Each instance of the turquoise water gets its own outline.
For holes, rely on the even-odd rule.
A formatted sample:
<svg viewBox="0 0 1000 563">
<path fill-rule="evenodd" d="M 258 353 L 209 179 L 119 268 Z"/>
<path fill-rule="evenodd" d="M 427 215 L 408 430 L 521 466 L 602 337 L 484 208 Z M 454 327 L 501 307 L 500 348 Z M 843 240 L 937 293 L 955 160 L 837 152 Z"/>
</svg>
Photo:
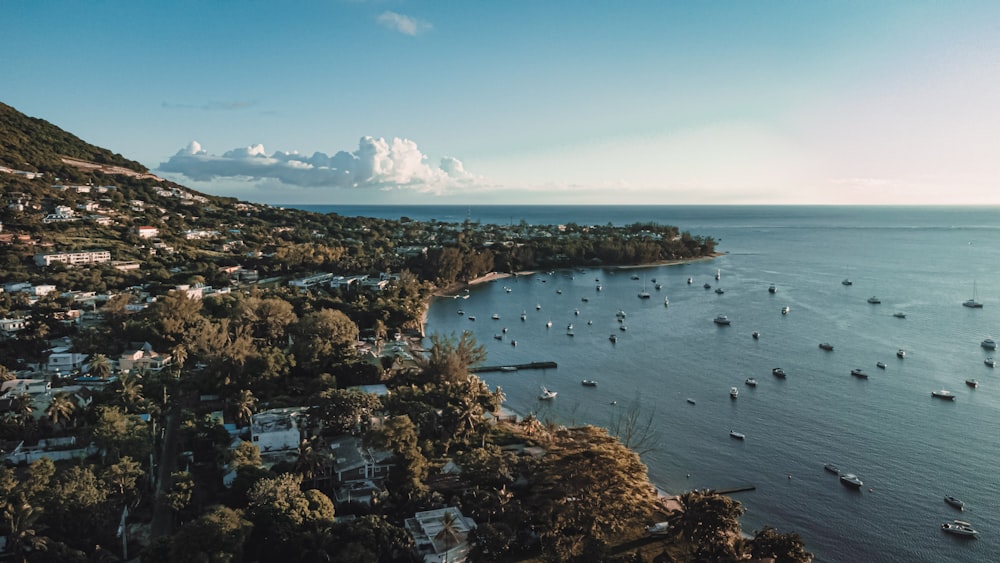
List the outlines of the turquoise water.
<svg viewBox="0 0 1000 563">
<path fill-rule="evenodd" d="M 670 491 L 755 485 L 757 490 L 733 495 L 748 509 L 743 521 L 746 532 L 768 525 L 800 533 L 820 561 L 989 561 L 1000 552 L 1000 449 L 996 435 L 1000 418 L 1000 371 L 986 367 L 982 339 L 1000 336 L 1000 209 L 990 208 L 665 207 L 403 208 L 359 209 L 361 215 L 441 220 L 447 214 L 490 222 L 620 224 L 650 219 L 716 238 L 727 255 L 708 262 L 630 270 L 595 269 L 543 272 L 473 287 L 469 299 L 437 299 L 428 314 L 427 334 L 472 330 L 488 351 L 490 365 L 556 360 L 558 369 L 482 374 L 486 382 L 504 387 L 510 408 L 572 424 L 607 424 L 614 413 L 636 399 L 654 417 L 659 446 L 643 456 L 652 480 Z M 977 540 L 964 540 L 942 533 L 940 523 L 957 518 L 970 521 L 981 533 Z M 861 491 L 848 489 L 822 467 L 829 462 L 865 481 Z M 551 404 L 536 400 L 541 384 L 559 393 Z M 931 398 L 930 392 L 944 388 L 958 396 L 954 403 Z M 984 309 L 967 309 L 960 304 L 972 296 L 974 284 Z M 966 501 L 964 514 L 942 501 L 947 494 Z M 728 315 L 733 324 L 722 328 L 711 321 L 718 314 Z M 625 310 L 627 331 L 620 331 L 616 311 Z M 855 366 L 871 375 L 866 381 L 849 375 Z M 770 374 L 779 365 L 789 374 L 783 381 Z M 724 295 L 703 289 L 704 282 L 725 289 Z M 731 439 L 730 429 L 746 434 L 745 442 Z M 582 387 L 581 379 L 598 379 L 598 387 Z M 743 385 L 750 375 L 759 380 L 756 389 Z M 832 353 L 820 350 L 820 341 L 835 345 Z M 978 390 L 965 385 L 966 378 L 978 378 Z M 728 396 L 733 385 L 740 391 L 737 401 Z M 874 294 L 882 300 L 878 306 L 865 301 Z M 637 298 L 644 285 L 652 299 Z"/>
</svg>

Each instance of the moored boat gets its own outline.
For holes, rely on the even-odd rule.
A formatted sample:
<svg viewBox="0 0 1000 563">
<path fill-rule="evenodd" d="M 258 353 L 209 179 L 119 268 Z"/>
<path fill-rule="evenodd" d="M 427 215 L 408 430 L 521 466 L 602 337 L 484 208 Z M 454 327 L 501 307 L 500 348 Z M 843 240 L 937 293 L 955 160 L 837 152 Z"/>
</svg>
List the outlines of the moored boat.
<svg viewBox="0 0 1000 563">
<path fill-rule="evenodd" d="M 784 378 L 785 378 L 786 375 L 783 369 L 779 367 L 780 368 L 773 368 L 772 370 L 772 374 L 777 377 Z"/>
<path fill-rule="evenodd" d="M 992 368 L 996 367 L 996 361 L 991 357 L 989 357 L 984 360 L 984 364 Z"/>
<path fill-rule="evenodd" d="M 687 398 L 686 401 L 688 404 L 695 405 L 696 403 L 696 401 L 695 400 L 691 398 Z"/>
<path fill-rule="evenodd" d="M 853 488 L 860 489 L 863 485 L 863 481 L 854 474 L 850 473 L 847 473 L 840 475 L 840 481 L 845 485 Z"/>
<path fill-rule="evenodd" d="M 784 306 L 783 308 L 782 306 L 781 313 L 783 315 L 787 315 L 790 311 L 790 307 L 788 306 Z"/>
<path fill-rule="evenodd" d="M 868 304 L 880 304 L 881 302 L 880 298 L 876 296 L 872 296 L 867 299 Z"/>
<path fill-rule="evenodd" d="M 951 393 L 952 392 L 943 389 L 934 391 L 931 392 L 932 397 L 941 399 L 946 400 L 954 401 L 957 397 Z"/>
<path fill-rule="evenodd" d="M 906 354 L 906 351 L 903 349 L 898 349 L 896 354 L 898 358 L 905 358 Z"/>
<path fill-rule="evenodd" d="M 738 397 L 739 391 L 737 387 L 731 387 L 729 394 L 732 399 L 737 399 Z"/>
<path fill-rule="evenodd" d="M 966 385 L 972 388 L 978 388 L 979 383 L 978 380 L 971 378 L 965 380 L 966 384 Z"/>
<path fill-rule="evenodd" d="M 768 289 L 769 293 L 773 294 L 776 293 L 777 290 L 775 285 L 773 284 L 771 284 Z"/>
<path fill-rule="evenodd" d="M 986 338 L 981 343 L 981 347 L 985 349 L 993 350 L 997 350 L 997 344 L 995 340 L 991 338 Z"/>
<path fill-rule="evenodd" d="M 618 339 L 617 335 L 613 334 L 612 333 L 609 337 L 609 339 L 612 343 L 616 343 Z"/>
<path fill-rule="evenodd" d="M 753 331 L 752 334 L 752 338 L 756 340 L 757 338 L 758 340 L 760 335 L 758 331 Z"/>
<path fill-rule="evenodd" d="M 557 396 L 557 392 L 550 390 L 544 386 L 541 386 L 541 392 L 539 396 L 539 400 L 552 400 Z"/>
<path fill-rule="evenodd" d="M 897 312 L 892 315 L 896 318 L 904 319 L 906 318 L 906 314 L 902 312 Z"/>
<path fill-rule="evenodd" d="M 719 315 L 712 321 L 718 325 L 730 325 L 731 323 L 730 319 L 725 315 Z"/>
<path fill-rule="evenodd" d="M 740 440 L 745 440 L 745 434 L 731 430 L 730 432 L 730 436 L 735 439 Z"/>
<path fill-rule="evenodd" d="M 869 377 L 862 369 L 858 368 L 855 368 L 851 370 L 850 374 L 853 376 L 861 378 L 866 379 Z"/>
<path fill-rule="evenodd" d="M 833 349 L 833 345 L 829 343 L 825 342 L 819 344 L 819 348 L 824 350 L 827 351 L 832 351 Z"/>
<path fill-rule="evenodd" d="M 885 362 L 879 361 L 876 363 L 876 367 L 880 369 L 886 369 L 887 366 L 886 366 Z"/>
<path fill-rule="evenodd" d="M 824 465 L 824 470 L 831 473 L 838 474 L 839 476 L 840 471 L 838 467 L 832 464 L 828 464 L 830 463 Z"/>
<path fill-rule="evenodd" d="M 756 379 L 751 377 L 746 379 L 745 382 L 746 385 L 752 387 L 756 387 L 757 383 Z"/>
<path fill-rule="evenodd" d="M 960 510 L 964 510 L 964 502 L 960 500 L 955 497 L 949 495 L 944 497 L 944 501 L 948 504 Z"/>
<path fill-rule="evenodd" d="M 597 386 L 597 382 L 598 381 L 594 380 L 585 379 L 581 381 L 582 386 L 595 387 Z"/>
</svg>

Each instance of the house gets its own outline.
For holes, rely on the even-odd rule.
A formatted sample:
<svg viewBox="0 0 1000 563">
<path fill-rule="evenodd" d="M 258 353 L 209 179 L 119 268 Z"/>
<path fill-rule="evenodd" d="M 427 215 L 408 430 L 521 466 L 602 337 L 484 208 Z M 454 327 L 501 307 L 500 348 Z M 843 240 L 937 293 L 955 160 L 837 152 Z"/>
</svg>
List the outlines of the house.
<svg viewBox="0 0 1000 563">
<path fill-rule="evenodd" d="M 475 521 L 466 517 L 455 507 L 446 507 L 441 509 L 419 512 L 405 521 L 404 526 L 413 538 L 417 553 L 425 563 L 459 563 L 468 561 L 470 546 L 468 539 L 469 532 L 477 527 Z M 452 526 L 446 528 L 445 523 L 450 517 Z"/>
<path fill-rule="evenodd" d="M 51 389 L 51 385 L 48 381 L 40 379 L 14 379 L 0 383 L 0 396 L 10 396 L 14 397 L 25 394 L 34 396 L 48 393 Z"/>
<path fill-rule="evenodd" d="M 364 447 L 360 438 L 354 436 L 344 435 L 331 440 L 329 445 L 334 455 L 334 481 L 341 484 L 359 481 L 374 480 L 381 480 L 385 478 L 393 464 L 389 462 L 392 457 L 392 452 Z"/>
<path fill-rule="evenodd" d="M 259 449 L 262 455 L 271 452 L 283 452 L 291 450 L 297 450 L 301 441 L 300 425 L 308 407 L 295 407 L 293 408 L 274 409 L 258 413 L 252 416 L 250 426 L 251 440 Z"/>
<path fill-rule="evenodd" d="M 111 260 L 111 256 L 110 251 L 104 250 L 92 250 L 94 251 L 74 252 L 47 254 L 37 254 L 33 257 L 37 266 L 50 266 L 56 262 L 62 262 L 68 265 L 73 266 L 83 264 L 94 264 L 108 262 Z"/>
<path fill-rule="evenodd" d="M 52 349 L 46 364 L 46 370 L 52 372 L 68 375 L 72 370 L 81 368 L 87 359 L 87 354 L 71 352 L 68 347 L 60 347 Z"/>
<path fill-rule="evenodd" d="M 136 229 L 138 236 L 143 239 L 148 239 L 157 237 L 159 233 L 158 228 L 151 226 L 138 226 Z"/>
<path fill-rule="evenodd" d="M 123 372 L 138 371 L 145 371 L 156 372 L 160 371 L 171 364 L 172 355 L 159 353 L 153 350 L 151 344 L 147 343 L 133 343 L 131 348 L 122 353 L 118 360 L 119 367 Z"/>
</svg>

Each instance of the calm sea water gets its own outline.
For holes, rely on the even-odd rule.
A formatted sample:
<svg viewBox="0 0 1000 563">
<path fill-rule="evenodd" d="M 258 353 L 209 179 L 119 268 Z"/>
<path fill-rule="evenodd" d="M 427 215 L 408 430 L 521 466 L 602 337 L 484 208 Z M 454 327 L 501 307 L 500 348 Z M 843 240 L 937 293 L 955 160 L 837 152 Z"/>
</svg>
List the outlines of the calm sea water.
<svg viewBox="0 0 1000 563">
<path fill-rule="evenodd" d="M 708 262 L 630 270 L 590 269 L 543 272 L 473 287 L 469 299 L 437 299 L 428 314 L 427 334 L 472 330 L 488 351 L 490 365 L 556 360 L 558 369 L 482 374 L 488 383 L 504 388 L 510 408 L 572 424 L 608 424 L 615 411 L 636 400 L 654 417 L 659 446 L 643 457 L 652 480 L 670 491 L 755 485 L 757 490 L 732 495 L 745 505 L 744 531 L 768 525 L 801 534 L 819 561 L 993 561 L 1000 552 L 1000 440 L 1000 371 L 986 367 L 982 339 L 1000 336 L 1000 208 L 707 207 L 331 207 L 312 210 L 388 218 L 451 221 L 606 224 L 655 221 L 716 238 L 727 255 Z M 965 540 L 942 533 L 940 523 L 957 518 L 971 522 L 981 533 L 977 540 Z M 865 481 L 861 491 L 848 489 L 822 467 L 829 462 Z M 551 405 L 536 399 L 542 384 L 559 393 Z M 958 397 L 953 403 L 931 398 L 931 390 L 948 389 Z M 964 514 L 944 503 L 945 494 L 965 500 Z M 975 289 L 983 309 L 963 308 Z M 849 375 L 856 366 L 871 376 L 866 381 Z M 781 366 L 788 374 L 784 380 L 773 377 L 770 369 Z M 733 322 L 724 328 L 712 321 L 721 313 Z M 614 314 L 621 309 L 627 313 L 623 332 Z M 746 434 L 743 442 L 729 438 L 730 429 Z M 581 379 L 598 379 L 598 387 L 582 387 Z M 751 375 L 760 382 L 755 389 L 743 385 Z M 821 341 L 835 345 L 831 353 L 818 348 Z M 977 390 L 966 386 L 966 378 L 979 379 Z M 740 389 L 737 401 L 728 396 L 732 386 Z M 872 295 L 882 299 L 878 306 L 866 302 Z M 652 299 L 637 298 L 645 286 Z"/>
</svg>

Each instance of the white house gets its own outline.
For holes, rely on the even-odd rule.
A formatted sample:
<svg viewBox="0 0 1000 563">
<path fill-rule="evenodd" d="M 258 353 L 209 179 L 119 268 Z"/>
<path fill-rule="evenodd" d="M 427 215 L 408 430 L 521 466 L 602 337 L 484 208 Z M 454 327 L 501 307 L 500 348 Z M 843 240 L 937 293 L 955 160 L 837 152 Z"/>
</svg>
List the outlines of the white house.
<svg viewBox="0 0 1000 563">
<path fill-rule="evenodd" d="M 299 426 L 308 407 L 296 407 L 294 408 L 274 409 L 258 413 L 252 416 L 250 428 L 251 432 L 251 440 L 259 449 L 262 454 L 292 450 L 297 450 L 301 441 L 301 433 Z"/>
<path fill-rule="evenodd" d="M 154 351 L 149 343 L 144 343 L 122 353 L 118 360 L 119 366 L 122 371 L 128 372 L 133 370 L 138 371 L 146 371 L 157 372 L 171 364 L 172 356 L 169 354 L 164 354 Z"/>
<path fill-rule="evenodd" d="M 419 512 L 411 518 L 406 519 L 404 525 L 413 537 L 417 553 L 422 556 L 425 563 L 460 563 L 468 560 L 470 549 L 468 538 L 469 532 L 477 527 L 475 521 L 470 518 L 464 517 L 456 507 L 447 507 L 441 509 Z M 447 513 L 452 519 L 451 534 L 445 531 L 443 524 Z"/>
<path fill-rule="evenodd" d="M 68 374 L 71 370 L 81 368 L 88 356 L 84 354 L 72 352 L 66 347 L 54 348 L 47 359 L 46 370 L 53 372 L 59 372 L 62 374 Z"/>
<path fill-rule="evenodd" d="M 15 379 L 6 381 L 0 384 L 0 396 L 18 396 L 24 394 L 33 395 L 39 395 L 47 393 L 51 390 L 51 385 L 48 381 L 37 379 Z"/>
<path fill-rule="evenodd" d="M 148 239 L 157 237 L 159 233 L 158 228 L 151 226 L 138 226 L 136 229 L 139 237 L 144 239 Z"/>
</svg>

